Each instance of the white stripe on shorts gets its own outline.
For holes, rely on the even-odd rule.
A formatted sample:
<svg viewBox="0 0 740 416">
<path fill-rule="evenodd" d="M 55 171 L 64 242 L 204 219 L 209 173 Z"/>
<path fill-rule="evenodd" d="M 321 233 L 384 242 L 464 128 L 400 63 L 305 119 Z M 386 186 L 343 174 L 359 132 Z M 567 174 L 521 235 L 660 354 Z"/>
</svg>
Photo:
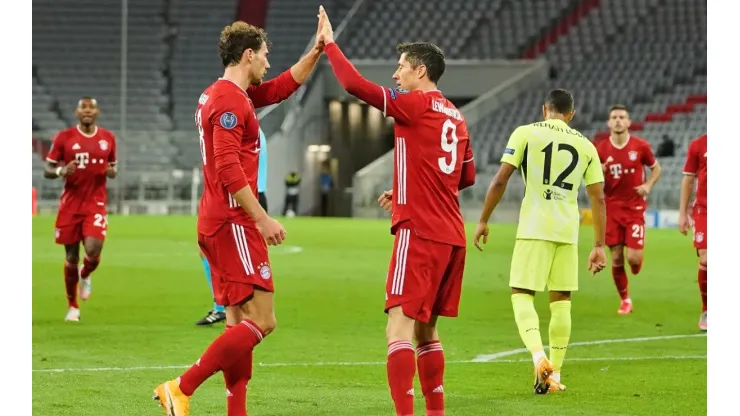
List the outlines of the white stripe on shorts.
<svg viewBox="0 0 740 416">
<path fill-rule="evenodd" d="M 247 275 L 251 275 L 255 273 L 254 272 L 248 247 L 244 229 L 243 226 L 235 224 L 231 224 L 232 230 L 235 240 L 238 254 L 243 265 Z"/>
<path fill-rule="evenodd" d="M 396 262 L 391 293 L 393 295 L 402 295 L 405 277 L 407 254 L 409 245 L 410 229 L 401 229 L 399 231 L 398 242 L 396 250 Z"/>
</svg>

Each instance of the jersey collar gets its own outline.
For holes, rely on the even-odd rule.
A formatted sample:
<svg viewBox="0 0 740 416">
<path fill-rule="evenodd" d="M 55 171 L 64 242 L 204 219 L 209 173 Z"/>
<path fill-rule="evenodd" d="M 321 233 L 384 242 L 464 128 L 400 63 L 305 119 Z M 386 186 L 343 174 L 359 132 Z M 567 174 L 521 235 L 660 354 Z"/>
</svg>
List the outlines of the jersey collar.
<svg viewBox="0 0 740 416">
<path fill-rule="evenodd" d="M 94 137 L 98 132 L 98 127 L 94 125 L 94 129 L 92 133 L 90 134 L 88 134 L 84 133 L 80 127 L 79 123 L 76 127 L 79 133 L 85 137 L 90 138 Z"/>
</svg>

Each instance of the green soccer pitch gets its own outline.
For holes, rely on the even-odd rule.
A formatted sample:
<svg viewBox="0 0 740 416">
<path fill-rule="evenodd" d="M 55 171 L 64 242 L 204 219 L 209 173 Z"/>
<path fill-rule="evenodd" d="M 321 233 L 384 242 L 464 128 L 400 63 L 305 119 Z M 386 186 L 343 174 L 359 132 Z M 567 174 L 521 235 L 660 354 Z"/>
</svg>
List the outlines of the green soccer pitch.
<svg viewBox="0 0 740 416">
<path fill-rule="evenodd" d="M 446 358 L 445 389 L 448 416 L 557 414 L 562 415 L 706 415 L 707 365 L 707 339 L 697 328 L 701 304 L 697 284 L 697 260 L 690 240 L 674 230 L 648 230 L 645 266 L 638 277 L 629 277 L 635 312 L 627 316 L 618 316 L 619 300 L 608 268 L 594 278 L 585 269 L 592 234 L 590 227 L 582 230 L 580 290 L 573 299 L 573 331 L 562 380 L 568 391 L 539 397 L 532 394 L 532 363 L 521 342 L 514 321 L 508 289 L 508 270 L 515 232 L 515 225 L 493 225 L 485 253 L 469 247 L 460 315 L 458 320 L 443 319 L 439 325 Z M 53 217 L 36 217 L 33 222 L 33 414 L 52 416 L 155 415 L 163 414 L 151 398 L 154 386 L 177 376 L 198 357 L 224 327 L 201 328 L 193 325 L 212 304 L 197 251 L 194 217 L 111 217 L 100 268 L 94 273 L 93 296 L 81 305 L 81 323 L 64 323 L 63 247 L 53 244 Z M 276 285 L 277 330 L 256 348 L 254 374 L 248 388 L 249 413 L 256 415 L 386 416 L 394 414 L 383 364 L 386 356 L 384 301 L 384 284 L 393 241 L 388 232 L 388 221 L 295 218 L 283 220 L 289 236 L 284 246 L 270 249 Z M 192 415 L 225 415 L 223 376 L 216 375 L 198 390 L 192 402 Z M 545 344 L 549 311 L 544 294 L 536 300 Z M 423 415 L 424 404 L 417 380 L 417 415 Z"/>
</svg>

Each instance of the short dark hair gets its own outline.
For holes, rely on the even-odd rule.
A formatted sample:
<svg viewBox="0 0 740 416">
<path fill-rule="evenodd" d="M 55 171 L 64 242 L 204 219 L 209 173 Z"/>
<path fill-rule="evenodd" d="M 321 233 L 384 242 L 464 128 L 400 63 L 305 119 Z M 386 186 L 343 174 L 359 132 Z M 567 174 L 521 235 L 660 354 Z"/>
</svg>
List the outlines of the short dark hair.
<svg viewBox="0 0 740 416">
<path fill-rule="evenodd" d="M 616 110 L 622 110 L 628 113 L 629 114 L 628 108 L 625 105 L 621 104 L 613 104 L 609 109 L 608 115 L 611 116 L 611 113 Z"/>
<path fill-rule="evenodd" d="M 427 68 L 427 76 L 433 83 L 437 84 L 445 71 L 446 65 L 443 51 L 437 46 L 429 42 L 414 42 L 410 43 L 401 43 L 397 45 L 396 49 L 399 55 L 406 52 L 406 58 L 413 68 L 423 65 Z"/>
<path fill-rule="evenodd" d="M 574 99 L 571 93 L 564 89 L 554 89 L 549 92 L 546 101 L 546 105 L 559 114 L 563 114 L 570 113 L 574 111 Z"/>
<path fill-rule="evenodd" d="M 243 55 L 245 50 L 250 49 L 256 52 L 260 50 L 263 44 L 268 44 L 266 32 L 262 29 L 242 21 L 236 21 L 222 30 L 218 47 L 220 57 L 224 67 L 239 64 Z"/>
</svg>

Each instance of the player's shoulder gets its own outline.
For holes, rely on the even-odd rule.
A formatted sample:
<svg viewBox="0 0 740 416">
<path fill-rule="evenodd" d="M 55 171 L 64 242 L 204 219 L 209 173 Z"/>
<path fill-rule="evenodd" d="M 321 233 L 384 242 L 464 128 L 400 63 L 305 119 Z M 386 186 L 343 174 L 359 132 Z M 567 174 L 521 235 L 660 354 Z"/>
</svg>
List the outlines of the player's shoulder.
<svg viewBox="0 0 740 416">
<path fill-rule="evenodd" d="M 630 136 L 629 141 L 630 139 L 629 145 L 632 147 L 650 147 L 650 143 L 645 139 L 641 137 L 633 135 L 630 134 Z"/>
<path fill-rule="evenodd" d="M 102 136 L 114 139 L 115 138 L 115 134 L 112 131 L 102 127 L 98 126 L 98 133 Z"/>
</svg>

